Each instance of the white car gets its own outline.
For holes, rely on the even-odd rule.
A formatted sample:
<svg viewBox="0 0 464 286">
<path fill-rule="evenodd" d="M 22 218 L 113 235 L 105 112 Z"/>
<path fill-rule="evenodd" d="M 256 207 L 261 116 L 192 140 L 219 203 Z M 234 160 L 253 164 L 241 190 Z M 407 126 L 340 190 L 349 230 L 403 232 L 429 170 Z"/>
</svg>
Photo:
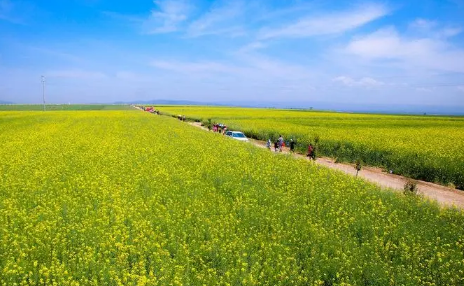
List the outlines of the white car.
<svg viewBox="0 0 464 286">
<path fill-rule="evenodd" d="M 227 131 L 225 134 L 225 135 L 237 140 L 242 141 L 248 142 L 249 140 L 242 132 L 238 131 Z"/>
</svg>

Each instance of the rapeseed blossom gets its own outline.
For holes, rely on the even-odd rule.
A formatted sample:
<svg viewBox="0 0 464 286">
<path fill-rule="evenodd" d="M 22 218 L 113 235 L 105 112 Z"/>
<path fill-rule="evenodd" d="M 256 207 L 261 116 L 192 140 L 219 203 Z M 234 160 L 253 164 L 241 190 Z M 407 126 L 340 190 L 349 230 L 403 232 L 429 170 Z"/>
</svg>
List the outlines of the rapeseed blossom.
<svg viewBox="0 0 464 286">
<path fill-rule="evenodd" d="M 360 160 L 367 164 L 384 168 L 389 171 L 409 177 L 454 186 L 460 189 L 464 188 L 464 119 L 460 117 L 361 114 L 292 110 L 260 109 L 247 108 L 170 106 L 160 108 L 163 113 L 184 114 L 190 118 L 205 121 L 210 118 L 214 122 L 224 122 L 232 130 L 243 130 L 247 136 L 264 140 L 270 138 L 277 139 L 280 133 L 287 139 L 293 138 L 297 143 L 300 152 L 305 152 L 309 143 L 318 145 L 316 149 L 319 155 L 332 157 L 339 161 L 354 162 Z"/>
<path fill-rule="evenodd" d="M 134 111 L 64 112 L 0 112 L 0 249 L 0 285 L 331 285 L 462 285 L 464 281 L 464 214 L 456 209 L 441 209 L 435 204 L 421 199 L 383 191 L 370 184 L 327 169 L 285 156 L 275 156 L 264 150 L 196 129 L 174 119 Z"/>
</svg>

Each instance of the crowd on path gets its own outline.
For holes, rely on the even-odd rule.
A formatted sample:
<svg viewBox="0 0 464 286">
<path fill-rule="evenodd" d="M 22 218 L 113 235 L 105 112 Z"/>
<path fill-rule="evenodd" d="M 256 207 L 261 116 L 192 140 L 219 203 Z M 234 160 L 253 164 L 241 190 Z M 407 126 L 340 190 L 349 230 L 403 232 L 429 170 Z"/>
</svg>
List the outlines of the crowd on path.
<svg viewBox="0 0 464 286">
<path fill-rule="evenodd" d="M 431 183 L 423 182 L 419 182 L 421 193 L 430 198 L 436 200 L 442 205 L 455 206 L 462 208 L 464 208 L 464 201 L 462 192 L 454 190 Z M 387 188 L 403 191 L 404 185 L 407 182 L 408 178 L 390 174 L 384 174 L 376 170 L 372 170 L 366 169 L 362 175 L 363 178 L 374 183 Z M 317 163 L 329 168 L 338 170 L 346 173 L 355 176 L 352 172 L 353 169 L 351 165 L 340 163 L 336 163 L 330 160 L 319 160 Z M 317 144 L 308 144 L 306 156 L 312 161 L 316 162 L 317 152 Z M 298 145 L 297 140 L 291 139 L 288 143 L 290 153 L 291 152 L 295 152 L 295 149 Z M 265 147 L 271 151 L 272 151 L 272 142 L 270 138 L 266 142 Z M 274 144 L 274 151 L 279 152 L 283 148 L 279 148 L 279 144 Z M 200 124 L 191 124 L 200 128 Z M 254 142 L 254 144 L 262 146 L 259 142 Z M 215 132 L 220 132 L 218 127 Z M 284 147 L 284 143 L 280 146 Z M 284 142 L 284 139 L 279 141 Z"/>
<path fill-rule="evenodd" d="M 212 125 L 212 130 L 213 132 L 222 133 L 224 136 L 228 129 L 228 127 L 227 126 L 221 123 L 216 123 Z"/>
<path fill-rule="evenodd" d="M 283 136 L 279 135 L 278 139 L 274 143 L 274 152 L 282 152 L 284 147 L 288 146 L 290 154 L 295 152 L 296 143 L 293 138 L 289 141 L 285 143 Z M 209 130 L 225 135 L 229 128 L 224 124 L 220 123 L 215 123 L 211 125 L 211 123 L 207 126 L 209 126 Z M 161 115 L 159 110 L 155 110 L 153 106 L 134 106 L 137 108 L 144 111 L 159 115 Z M 314 160 L 316 159 L 315 152 L 315 146 L 309 143 L 306 156 L 310 159 Z M 176 115 L 177 119 L 184 122 L 186 121 L 186 115 Z M 271 150 L 272 142 L 269 138 L 266 143 L 267 149 Z"/>
<path fill-rule="evenodd" d="M 289 141 L 285 142 L 283 136 L 279 134 L 279 138 L 274 142 L 274 152 L 282 152 L 283 148 L 283 147 L 288 146 L 289 148 L 290 153 L 294 153 L 295 151 L 296 143 L 293 139 L 293 138 Z M 310 159 L 314 160 L 316 159 L 315 152 L 315 147 L 311 142 L 308 146 L 306 156 Z M 266 145 L 267 149 L 271 150 L 272 143 L 271 139 L 267 139 Z"/>
<path fill-rule="evenodd" d="M 282 152 L 284 147 L 289 146 L 289 153 L 294 153 L 296 145 L 297 144 L 293 138 L 289 141 L 285 142 L 283 136 L 279 135 L 278 139 L 274 143 L 274 152 Z M 220 123 L 213 123 L 215 124 L 209 125 L 209 129 L 215 132 L 225 135 L 228 129 L 227 125 Z M 311 160 L 316 160 L 315 150 L 315 146 L 311 142 L 308 146 L 306 156 Z M 155 109 L 151 106 L 134 106 L 141 110 L 155 114 L 160 115 L 160 111 Z M 271 150 L 272 142 L 269 138 L 266 143 L 267 149 Z M 186 121 L 185 115 L 177 115 L 176 117 L 181 121 Z"/>
<path fill-rule="evenodd" d="M 282 152 L 284 147 L 288 146 L 290 154 L 295 152 L 295 148 L 297 144 L 293 138 L 286 142 L 281 134 L 278 138 L 274 143 L 274 152 Z M 208 129 L 221 134 L 225 135 L 228 129 L 227 125 L 220 123 L 215 123 L 211 124 L 211 121 L 208 126 Z M 316 160 L 316 156 L 315 147 L 311 142 L 307 148 L 306 156 L 311 160 Z M 269 138 L 266 142 L 267 149 L 271 150 L 272 142 Z"/>
<path fill-rule="evenodd" d="M 155 114 L 160 115 L 160 111 L 155 109 L 153 106 L 134 106 L 137 108 L 143 111 L 144 111 Z"/>
</svg>

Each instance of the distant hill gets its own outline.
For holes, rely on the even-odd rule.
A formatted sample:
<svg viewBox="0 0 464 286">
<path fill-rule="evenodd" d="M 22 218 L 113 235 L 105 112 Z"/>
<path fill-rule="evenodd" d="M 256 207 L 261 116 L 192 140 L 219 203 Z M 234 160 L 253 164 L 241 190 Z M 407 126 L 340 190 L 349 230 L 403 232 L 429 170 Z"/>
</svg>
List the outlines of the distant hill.
<svg viewBox="0 0 464 286">
<path fill-rule="evenodd" d="M 0 100 L 0 104 L 15 104 L 12 102 L 6 101 Z"/>
</svg>

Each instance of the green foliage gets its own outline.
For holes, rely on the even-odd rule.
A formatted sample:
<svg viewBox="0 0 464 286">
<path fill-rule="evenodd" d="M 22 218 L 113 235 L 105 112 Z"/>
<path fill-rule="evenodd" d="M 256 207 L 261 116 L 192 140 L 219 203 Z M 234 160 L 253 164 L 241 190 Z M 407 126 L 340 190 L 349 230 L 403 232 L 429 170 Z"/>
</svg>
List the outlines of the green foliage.
<svg viewBox="0 0 464 286">
<path fill-rule="evenodd" d="M 356 171 L 356 175 L 357 177 L 359 172 L 362 168 L 362 164 L 363 164 L 362 160 L 358 159 L 355 162 L 355 168 L 357 172 Z"/>
<path fill-rule="evenodd" d="M 417 185 L 417 181 L 413 180 L 409 180 L 405 183 L 404 188 L 404 194 L 409 195 L 416 195 L 418 191 Z"/>
</svg>

